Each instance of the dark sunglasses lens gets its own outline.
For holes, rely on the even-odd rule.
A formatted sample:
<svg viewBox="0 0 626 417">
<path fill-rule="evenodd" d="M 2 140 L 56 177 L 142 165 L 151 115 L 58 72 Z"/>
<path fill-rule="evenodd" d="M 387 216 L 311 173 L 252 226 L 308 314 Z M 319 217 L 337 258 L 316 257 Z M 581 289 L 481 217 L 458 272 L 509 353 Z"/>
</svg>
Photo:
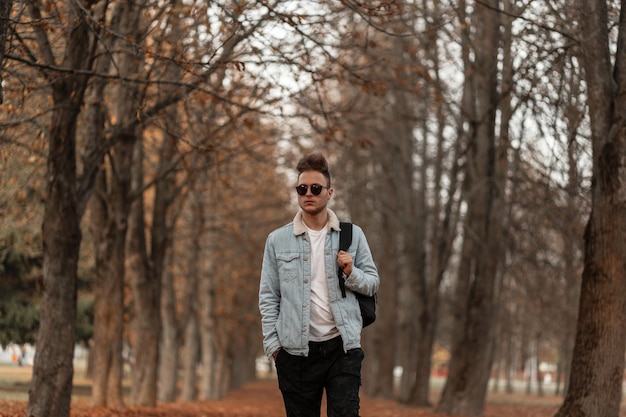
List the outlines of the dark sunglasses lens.
<svg viewBox="0 0 626 417">
<path fill-rule="evenodd" d="M 295 187 L 297 192 L 300 196 L 302 196 L 306 195 L 309 186 L 302 184 Z M 314 184 L 310 186 L 312 194 L 315 195 L 319 195 L 324 187 L 318 184 Z"/>
<path fill-rule="evenodd" d="M 313 195 L 319 195 L 321 192 L 323 188 L 322 186 L 317 184 L 314 184 L 309 187 L 311 187 L 311 191 Z"/>
</svg>

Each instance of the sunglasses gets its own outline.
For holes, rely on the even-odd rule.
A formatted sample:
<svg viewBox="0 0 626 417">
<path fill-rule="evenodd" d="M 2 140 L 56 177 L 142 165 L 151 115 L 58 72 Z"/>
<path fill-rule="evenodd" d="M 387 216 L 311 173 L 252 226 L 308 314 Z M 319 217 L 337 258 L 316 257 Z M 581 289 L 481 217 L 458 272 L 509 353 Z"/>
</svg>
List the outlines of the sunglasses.
<svg viewBox="0 0 626 417">
<path fill-rule="evenodd" d="M 314 195 L 319 195 L 322 191 L 324 188 L 329 189 L 331 187 L 327 187 L 317 184 L 313 184 L 309 186 L 304 184 L 302 184 L 295 187 L 296 190 L 299 195 L 302 196 L 306 195 L 308 189 L 310 186 L 311 192 Z"/>
</svg>

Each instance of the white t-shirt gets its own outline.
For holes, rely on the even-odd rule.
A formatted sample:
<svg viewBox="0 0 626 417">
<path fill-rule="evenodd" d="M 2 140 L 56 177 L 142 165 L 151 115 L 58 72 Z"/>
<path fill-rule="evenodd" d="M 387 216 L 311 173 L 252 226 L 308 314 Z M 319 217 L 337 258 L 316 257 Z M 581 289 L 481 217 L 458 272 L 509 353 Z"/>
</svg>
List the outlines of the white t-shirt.
<svg viewBox="0 0 626 417">
<path fill-rule="evenodd" d="M 328 340 L 339 334 L 335 321 L 330 308 L 324 254 L 327 228 L 325 227 L 318 231 L 306 227 L 311 245 L 311 295 L 310 318 L 310 335 L 309 339 L 312 341 L 323 341 Z"/>
</svg>

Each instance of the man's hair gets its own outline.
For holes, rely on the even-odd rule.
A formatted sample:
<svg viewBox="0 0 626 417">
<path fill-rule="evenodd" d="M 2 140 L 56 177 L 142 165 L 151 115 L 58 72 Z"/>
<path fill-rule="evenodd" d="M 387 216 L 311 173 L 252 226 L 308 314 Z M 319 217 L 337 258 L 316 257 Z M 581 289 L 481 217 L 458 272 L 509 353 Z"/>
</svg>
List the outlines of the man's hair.
<svg viewBox="0 0 626 417">
<path fill-rule="evenodd" d="M 302 173 L 306 171 L 318 171 L 324 175 L 328 182 L 327 186 L 330 187 L 331 185 L 331 177 L 328 166 L 328 163 L 325 157 L 321 153 L 312 153 L 301 158 L 297 165 L 298 176 Z"/>
</svg>

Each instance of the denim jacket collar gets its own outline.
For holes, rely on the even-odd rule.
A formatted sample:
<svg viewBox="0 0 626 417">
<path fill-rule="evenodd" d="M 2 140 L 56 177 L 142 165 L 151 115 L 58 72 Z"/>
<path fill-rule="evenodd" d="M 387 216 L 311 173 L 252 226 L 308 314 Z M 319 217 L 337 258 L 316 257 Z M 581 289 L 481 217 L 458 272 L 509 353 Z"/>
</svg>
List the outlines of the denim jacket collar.
<svg viewBox="0 0 626 417">
<path fill-rule="evenodd" d="M 302 234 L 306 232 L 306 227 L 302 219 L 302 210 L 300 209 L 296 214 L 293 221 L 293 225 L 294 235 L 297 236 Z M 328 215 L 328 219 L 327 228 L 329 232 L 333 229 L 337 231 L 340 231 L 339 221 L 337 216 L 331 209 L 327 209 Z"/>
</svg>

